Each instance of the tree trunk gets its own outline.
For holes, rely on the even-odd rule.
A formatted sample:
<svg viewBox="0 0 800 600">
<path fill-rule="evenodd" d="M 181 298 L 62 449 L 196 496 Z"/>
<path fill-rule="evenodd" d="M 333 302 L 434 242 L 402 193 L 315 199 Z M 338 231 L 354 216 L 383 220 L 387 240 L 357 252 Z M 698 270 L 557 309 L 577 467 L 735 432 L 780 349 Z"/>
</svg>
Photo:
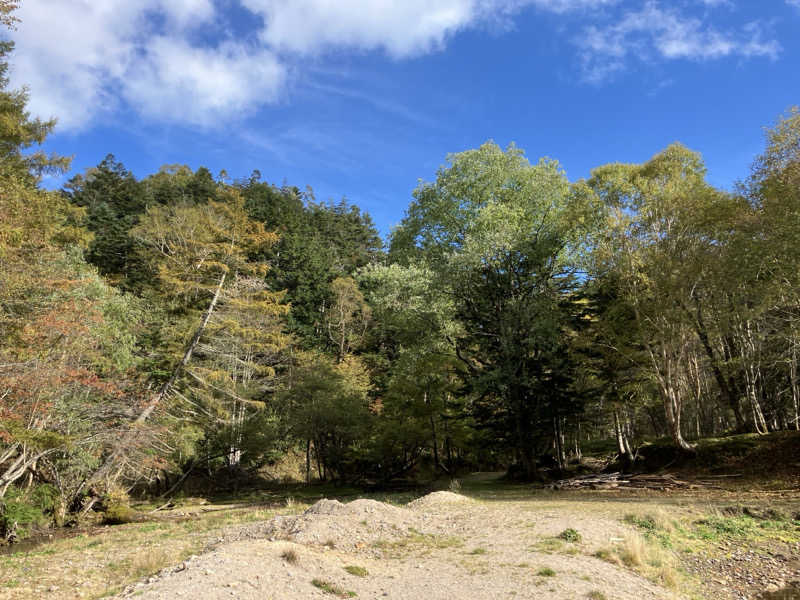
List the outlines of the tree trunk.
<svg viewBox="0 0 800 600">
<path fill-rule="evenodd" d="M 726 380 L 723 374 L 717 357 L 710 342 L 708 334 L 702 313 L 701 306 L 699 298 L 694 298 L 696 308 L 695 319 L 693 319 L 694 329 L 709 360 L 709 365 L 723 397 L 727 404 L 733 412 L 736 420 L 737 431 L 746 431 L 747 425 L 741 410 L 738 396 L 730 381 Z"/>
<path fill-rule="evenodd" d="M 630 444 L 629 444 L 619 416 L 618 410 L 614 409 L 613 413 L 614 419 L 614 427 L 618 450 L 619 455 L 628 466 L 634 462 L 634 458 Z"/>
<path fill-rule="evenodd" d="M 696 453 L 696 448 L 684 439 L 681 427 L 681 402 L 675 389 L 670 388 L 664 396 L 665 413 L 669 432 L 676 446 L 682 451 L 692 453 Z"/>
<path fill-rule="evenodd" d="M 793 423 L 796 430 L 800 431 L 800 389 L 798 389 L 798 378 L 797 355 L 797 350 L 793 339 L 792 351 L 790 363 L 790 373 L 792 397 L 793 401 L 794 415 Z"/>
<path fill-rule="evenodd" d="M 306 483 L 308 486 L 311 482 L 311 441 L 312 440 L 308 439 L 306 445 Z"/>
</svg>

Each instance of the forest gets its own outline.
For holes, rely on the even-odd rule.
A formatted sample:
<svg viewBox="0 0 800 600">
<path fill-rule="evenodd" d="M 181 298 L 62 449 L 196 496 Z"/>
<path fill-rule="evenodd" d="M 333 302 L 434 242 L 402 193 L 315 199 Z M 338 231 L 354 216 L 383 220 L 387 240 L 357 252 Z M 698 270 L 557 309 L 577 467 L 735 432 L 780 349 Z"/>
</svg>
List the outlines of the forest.
<svg viewBox="0 0 800 600">
<path fill-rule="evenodd" d="M 418 184 L 401 223 L 383 240 L 368 214 L 346 200 L 321 202 L 307 186 L 269 183 L 257 171 L 243 178 L 172 164 L 138 178 L 112 155 L 53 191 L 48 177 L 68 172 L 70 160 L 39 149 L 57 123 L 30 116 L 27 90 L 11 89 L 7 76 L 14 43 L 0 42 L 0 538 L 9 537 L 13 525 L 43 514 L 60 526 L 125 495 L 172 492 L 198 472 L 223 486 L 293 455 L 302 457 L 303 479 L 381 487 L 399 480 L 492 469 L 527 482 L 561 475 L 589 443 L 612 440 L 622 464 L 634 464 L 641 442 L 664 437 L 681 453 L 692 454 L 699 438 L 800 429 L 800 110 L 791 108 L 766 130 L 764 149 L 732 191 L 710 185 L 701 154 L 675 142 L 641 164 L 599 164 L 587 179 L 572 181 L 554 158 L 531 160 L 514 144 L 505 149 L 492 142 L 447 156 L 433 180 Z M 1 0 L 2 24 L 14 29 L 13 1 Z"/>
</svg>

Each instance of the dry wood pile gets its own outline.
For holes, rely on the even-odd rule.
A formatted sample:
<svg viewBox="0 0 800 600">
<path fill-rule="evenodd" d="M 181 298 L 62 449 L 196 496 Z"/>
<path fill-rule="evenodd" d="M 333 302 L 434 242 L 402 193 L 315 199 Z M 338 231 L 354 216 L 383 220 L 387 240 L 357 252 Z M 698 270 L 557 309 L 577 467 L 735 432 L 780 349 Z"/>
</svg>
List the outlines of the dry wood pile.
<svg viewBox="0 0 800 600">
<path fill-rule="evenodd" d="M 694 489 L 708 487 L 706 483 L 682 481 L 671 474 L 625 474 L 617 472 L 606 474 L 591 474 L 579 476 L 555 482 L 551 487 L 556 490 L 579 489 L 605 489 L 624 488 L 661 490 L 684 489 Z"/>
</svg>

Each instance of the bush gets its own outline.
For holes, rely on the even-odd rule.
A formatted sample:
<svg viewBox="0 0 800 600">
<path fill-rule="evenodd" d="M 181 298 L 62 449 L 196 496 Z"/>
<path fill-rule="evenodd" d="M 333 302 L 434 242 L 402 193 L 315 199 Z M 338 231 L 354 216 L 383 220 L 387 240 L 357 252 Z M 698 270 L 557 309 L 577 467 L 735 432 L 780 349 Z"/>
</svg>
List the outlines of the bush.
<svg viewBox="0 0 800 600">
<path fill-rule="evenodd" d="M 582 537 L 580 533 L 576 530 L 572 528 L 567 528 L 559 534 L 559 538 L 568 542 L 576 543 L 581 541 Z"/>
<path fill-rule="evenodd" d="M 0 503 L 0 539 L 5 539 L 12 535 L 21 539 L 29 536 L 32 528 L 45 526 L 48 520 L 42 507 L 42 498 L 37 496 L 37 488 L 33 489 L 30 494 L 25 494 L 16 488 L 11 486 Z"/>
<path fill-rule="evenodd" d="M 107 507 L 103 517 L 103 524 L 112 525 L 117 525 L 129 523 L 136 521 L 138 518 L 138 513 L 128 505 L 123 503 L 113 503 Z"/>
</svg>

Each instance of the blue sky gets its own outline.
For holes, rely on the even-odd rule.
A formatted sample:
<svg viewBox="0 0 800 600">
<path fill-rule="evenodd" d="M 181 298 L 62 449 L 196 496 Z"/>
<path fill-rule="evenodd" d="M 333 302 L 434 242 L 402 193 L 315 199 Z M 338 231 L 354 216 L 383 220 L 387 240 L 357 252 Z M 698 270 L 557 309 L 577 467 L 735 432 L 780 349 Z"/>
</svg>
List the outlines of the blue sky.
<svg viewBox="0 0 800 600">
<path fill-rule="evenodd" d="M 313 187 L 318 199 L 347 198 L 369 212 L 384 234 L 401 219 L 419 178 L 431 180 L 448 153 L 473 148 L 490 138 L 503 146 L 513 141 L 533 160 L 545 155 L 560 160 L 571 180 L 587 176 L 593 167 L 612 161 L 641 162 L 676 139 L 705 155 L 711 182 L 725 188 L 746 175 L 752 159 L 763 147 L 763 128 L 800 100 L 800 0 L 686 0 L 681 2 L 602 0 L 156 0 L 22 0 L 12 83 L 30 87 L 32 112 L 60 119 L 46 149 L 74 156 L 74 172 L 84 171 L 111 152 L 139 177 L 154 172 L 163 164 L 182 163 L 244 178 L 257 168 L 267 181 Z"/>
</svg>

